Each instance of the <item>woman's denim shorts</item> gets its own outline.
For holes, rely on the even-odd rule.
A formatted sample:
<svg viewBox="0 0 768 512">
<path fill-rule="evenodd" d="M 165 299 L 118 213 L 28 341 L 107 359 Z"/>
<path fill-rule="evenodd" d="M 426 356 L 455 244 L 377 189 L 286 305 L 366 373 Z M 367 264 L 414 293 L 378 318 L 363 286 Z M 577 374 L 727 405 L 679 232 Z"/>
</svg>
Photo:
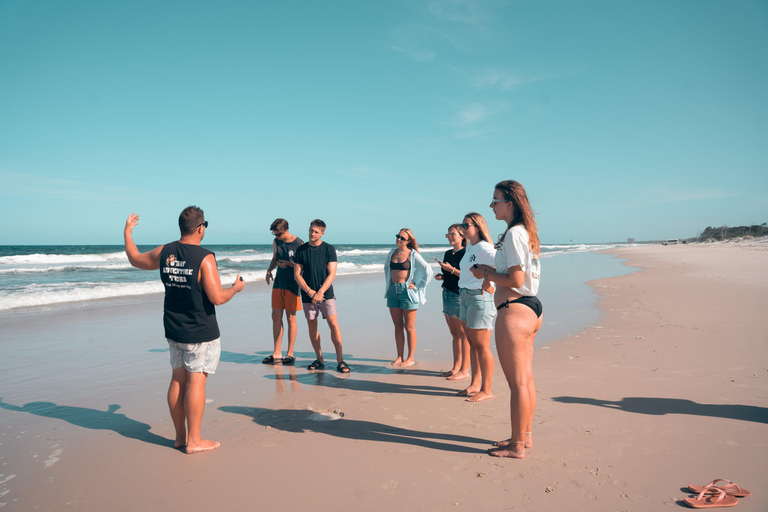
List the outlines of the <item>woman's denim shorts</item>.
<svg viewBox="0 0 768 512">
<path fill-rule="evenodd" d="M 387 307 L 392 308 L 399 308 L 405 310 L 411 310 L 418 309 L 418 301 L 412 301 L 409 292 L 407 283 L 394 283 L 390 282 L 390 283 L 387 295 Z"/>
<path fill-rule="evenodd" d="M 456 292 L 444 289 L 442 291 L 443 310 L 442 310 L 444 314 L 458 318 L 460 315 L 460 294 Z"/>
<path fill-rule="evenodd" d="M 472 290 L 461 287 L 460 294 L 461 302 L 459 319 L 466 324 L 466 328 L 477 329 L 487 329 L 489 330 L 493 328 L 493 322 L 496 312 L 493 295 L 489 293 L 485 293 L 481 290 Z"/>
</svg>

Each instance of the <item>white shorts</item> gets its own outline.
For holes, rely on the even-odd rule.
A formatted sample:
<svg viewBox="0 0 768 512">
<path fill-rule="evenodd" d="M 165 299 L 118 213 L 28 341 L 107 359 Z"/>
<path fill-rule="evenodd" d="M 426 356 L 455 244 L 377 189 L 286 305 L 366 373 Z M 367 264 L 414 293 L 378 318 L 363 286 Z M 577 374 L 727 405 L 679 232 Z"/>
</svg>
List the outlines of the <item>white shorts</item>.
<svg viewBox="0 0 768 512">
<path fill-rule="evenodd" d="M 190 373 L 199 373 L 214 374 L 220 358 L 221 349 L 220 344 L 220 338 L 208 342 L 192 344 L 180 343 L 167 339 L 170 351 L 170 361 L 172 369 L 183 367 Z"/>
</svg>

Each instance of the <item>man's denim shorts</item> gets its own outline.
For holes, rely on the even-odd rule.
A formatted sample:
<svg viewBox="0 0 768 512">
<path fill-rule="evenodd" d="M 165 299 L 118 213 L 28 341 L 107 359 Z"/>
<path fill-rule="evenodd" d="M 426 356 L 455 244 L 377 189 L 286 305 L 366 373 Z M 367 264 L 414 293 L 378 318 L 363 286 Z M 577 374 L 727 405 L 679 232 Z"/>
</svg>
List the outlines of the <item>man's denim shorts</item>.
<svg viewBox="0 0 768 512">
<path fill-rule="evenodd" d="M 409 295 L 408 284 L 406 283 L 394 283 L 390 282 L 390 283 L 387 295 L 387 307 L 392 308 L 399 308 L 405 310 L 411 310 L 418 309 L 418 301 L 412 301 Z"/>
<path fill-rule="evenodd" d="M 442 290 L 443 310 L 442 310 L 444 314 L 458 318 L 460 315 L 460 294 L 456 292 L 444 289 Z"/>
<path fill-rule="evenodd" d="M 466 323 L 466 328 L 477 329 L 486 329 L 491 330 L 493 327 L 493 322 L 496 312 L 493 295 L 489 293 L 484 293 L 481 289 L 473 290 L 461 288 L 460 293 L 461 300 L 460 313 L 459 317 L 461 321 Z"/>
</svg>

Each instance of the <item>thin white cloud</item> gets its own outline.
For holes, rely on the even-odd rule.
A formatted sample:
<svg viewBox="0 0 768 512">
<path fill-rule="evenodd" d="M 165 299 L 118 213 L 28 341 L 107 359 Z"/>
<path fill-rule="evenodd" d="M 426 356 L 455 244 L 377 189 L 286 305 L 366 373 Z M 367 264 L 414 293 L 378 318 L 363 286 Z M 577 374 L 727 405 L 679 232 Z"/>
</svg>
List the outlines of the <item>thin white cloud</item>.
<svg viewBox="0 0 768 512">
<path fill-rule="evenodd" d="M 138 190 L 128 188 L 63 178 L 55 178 L 31 174 L 0 171 L 0 189 L 4 195 L 31 197 L 58 197 L 67 199 L 78 200 L 121 202 L 133 200 Z"/>
<path fill-rule="evenodd" d="M 470 79 L 475 90 L 480 90 L 492 88 L 499 88 L 503 90 L 508 90 L 540 81 L 542 77 L 530 77 L 523 75 L 511 73 L 505 71 L 494 69 L 485 69 Z"/>
<path fill-rule="evenodd" d="M 393 50 L 404 54 L 413 60 L 426 62 L 431 61 L 435 59 L 435 53 L 431 51 L 422 49 L 413 48 L 409 49 L 403 48 L 396 46 L 391 45 L 387 47 Z"/>
<path fill-rule="evenodd" d="M 482 103 L 471 103 L 458 109 L 448 123 L 456 129 L 454 137 L 463 139 L 478 138 L 494 130 L 487 124 L 507 109 L 505 104 L 490 105 Z"/>
</svg>

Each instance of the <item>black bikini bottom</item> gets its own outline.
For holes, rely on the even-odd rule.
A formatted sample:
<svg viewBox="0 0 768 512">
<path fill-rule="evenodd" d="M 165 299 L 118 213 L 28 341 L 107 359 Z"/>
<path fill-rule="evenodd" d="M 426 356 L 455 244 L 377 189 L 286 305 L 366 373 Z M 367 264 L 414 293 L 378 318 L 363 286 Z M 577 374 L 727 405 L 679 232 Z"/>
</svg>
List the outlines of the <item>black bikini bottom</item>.
<svg viewBox="0 0 768 512">
<path fill-rule="evenodd" d="M 509 304 L 513 304 L 517 303 L 526 305 L 533 310 L 537 317 L 541 317 L 543 311 L 543 307 L 539 299 L 535 296 L 523 296 L 516 299 L 512 299 L 508 300 L 496 308 L 499 310 L 502 308 L 508 308 Z"/>
</svg>

